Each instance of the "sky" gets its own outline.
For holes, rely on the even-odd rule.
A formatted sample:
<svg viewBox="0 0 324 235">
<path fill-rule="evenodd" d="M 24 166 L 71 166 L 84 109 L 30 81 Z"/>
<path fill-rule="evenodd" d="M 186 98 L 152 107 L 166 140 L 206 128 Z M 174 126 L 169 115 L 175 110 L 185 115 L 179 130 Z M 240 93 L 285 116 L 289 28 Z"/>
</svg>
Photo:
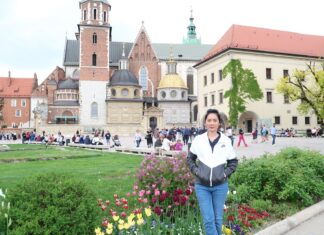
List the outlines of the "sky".
<svg viewBox="0 0 324 235">
<path fill-rule="evenodd" d="M 109 20 L 112 27 L 112 41 L 134 42 L 143 22 L 152 43 L 182 43 L 182 38 L 186 35 L 189 22 L 190 12 L 192 8 L 197 34 L 204 44 L 216 44 L 223 34 L 234 24 L 282 30 L 307 34 L 320 35 L 324 36 L 323 16 L 324 0 L 266 0 L 165 0 L 161 1 L 149 0 L 108 0 L 111 6 Z M 39 82 L 43 81 L 57 66 L 63 67 L 63 58 L 65 39 L 75 39 L 75 34 L 81 15 L 78 0 L 2 0 L 0 10 L 0 77 L 7 77 L 10 70 L 12 77 L 33 77 L 36 72 Z"/>
</svg>

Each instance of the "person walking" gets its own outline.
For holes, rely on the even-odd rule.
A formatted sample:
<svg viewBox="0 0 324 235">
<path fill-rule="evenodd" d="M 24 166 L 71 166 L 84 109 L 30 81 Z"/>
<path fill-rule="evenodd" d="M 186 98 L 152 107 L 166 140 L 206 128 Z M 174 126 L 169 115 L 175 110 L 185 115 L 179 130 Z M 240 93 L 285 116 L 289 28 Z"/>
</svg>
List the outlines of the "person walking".
<svg viewBox="0 0 324 235">
<path fill-rule="evenodd" d="M 245 147 L 249 147 L 248 146 L 246 143 L 244 136 L 244 132 L 242 126 L 239 130 L 239 140 L 237 146 L 237 147 L 241 147 L 240 146 L 241 141 L 243 141 Z"/>
<path fill-rule="evenodd" d="M 270 133 L 272 137 L 272 145 L 274 145 L 275 144 L 276 134 L 277 131 L 274 123 L 273 125 L 270 129 Z"/>
<path fill-rule="evenodd" d="M 135 141 L 137 149 L 140 145 L 142 138 L 140 131 L 141 130 L 136 130 L 135 137 Z"/>
<path fill-rule="evenodd" d="M 228 191 L 228 179 L 235 170 L 238 163 L 234 150 L 231 144 L 231 140 L 222 133 L 219 130 L 221 119 L 219 112 L 215 109 L 209 109 L 205 115 L 204 119 L 204 123 L 208 131 L 194 138 L 187 157 L 187 163 L 190 170 L 196 177 L 195 190 L 203 220 L 206 235 L 222 235 L 222 229 L 224 206 Z"/>
</svg>

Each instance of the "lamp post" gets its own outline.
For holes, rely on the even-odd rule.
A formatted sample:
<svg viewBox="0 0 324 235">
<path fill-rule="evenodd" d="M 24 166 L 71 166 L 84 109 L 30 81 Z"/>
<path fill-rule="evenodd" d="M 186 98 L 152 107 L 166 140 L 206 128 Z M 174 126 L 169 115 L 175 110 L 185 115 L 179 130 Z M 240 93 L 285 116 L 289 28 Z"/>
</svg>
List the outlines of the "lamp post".
<svg viewBox="0 0 324 235">
<path fill-rule="evenodd" d="M 155 106 L 154 103 L 154 86 L 152 81 L 150 81 L 152 80 L 148 78 L 147 80 L 150 82 L 151 86 L 152 93 L 151 91 L 152 95 L 152 106 L 154 107 Z"/>
</svg>

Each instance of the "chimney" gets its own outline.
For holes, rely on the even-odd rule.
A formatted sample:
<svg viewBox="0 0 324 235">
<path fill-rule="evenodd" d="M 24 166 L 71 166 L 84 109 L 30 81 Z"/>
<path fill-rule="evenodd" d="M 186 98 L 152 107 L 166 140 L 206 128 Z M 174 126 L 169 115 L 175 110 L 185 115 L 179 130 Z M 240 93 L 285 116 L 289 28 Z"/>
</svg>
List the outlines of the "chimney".
<svg viewBox="0 0 324 235">
<path fill-rule="evenodd" d="M 12 83 L 11 78 L 11 73 L 9 69 L 8 74 L 8 87 L 11 86 L 11 81 Z"/>
<path fill-rule="evenodd" d="M 38 86 L 38 80 L 36 72 L 34 74 L 33 89 L 36 89 Z"/>
</svg>

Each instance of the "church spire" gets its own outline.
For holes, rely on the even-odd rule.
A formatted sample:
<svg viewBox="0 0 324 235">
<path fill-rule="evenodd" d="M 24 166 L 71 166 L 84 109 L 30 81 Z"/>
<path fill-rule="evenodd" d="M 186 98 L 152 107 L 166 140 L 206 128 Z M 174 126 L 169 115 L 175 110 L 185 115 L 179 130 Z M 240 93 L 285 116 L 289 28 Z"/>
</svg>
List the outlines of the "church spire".
<svg viewBox="0 0 324 235">
<path fill-rule="evenodd" d="M 196 25 L 195 27 L 193 20 L 194 22 L 193 11 L 191 7 L 190 13 L 191 11 L 190 19 L 189 17 L 190 22 L 188 27 L 186 28 L 188 29 L 187 34 L 187 38 L 184 38 L 183 40 L 183 44 L 201 44 L 201 40 L 197 38 L 196 31 Z"/>
</svg>

